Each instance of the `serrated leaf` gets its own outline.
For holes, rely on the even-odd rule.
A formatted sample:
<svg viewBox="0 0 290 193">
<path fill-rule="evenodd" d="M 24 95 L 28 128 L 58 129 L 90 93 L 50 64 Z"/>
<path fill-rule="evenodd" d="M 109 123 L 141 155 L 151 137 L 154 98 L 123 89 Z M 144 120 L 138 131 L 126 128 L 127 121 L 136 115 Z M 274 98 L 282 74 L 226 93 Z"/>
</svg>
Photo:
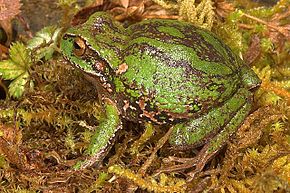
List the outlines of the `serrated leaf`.
<svg viewBox="0 0 290 193">
<path fill-rule="evenodd" d="M 13 80 L 9 86 L 9 94 L 14 97 L 17 98 L 19 98 L 23 93 L 25 88 L 25 84 L 27 83 L 29 75 L 28 72 L 26 72 L 24 73 L 19 76 L 14 80 Z"/>
<path fill-rule="evenodd" d="M 28 51 L 25 46 L 21 43 L 19 42 L 17 42 L 13 44 L 10 49 L 10 59 L 6 60 L 0 62 L 0 73 L 4 79 L 12 80 L 16 78 L 22 74 L 23 73 L 25 73 L 31 64 L 30 56 Z"/>
<path fill-rule="evenodd" d="M 10 57 L 13 62 L 17 65 L 22 67 L 24 70 L 30 66 L 31 64 L 31 62 L 29 52 L 28 50 L 23 43 L 17 42 L 16 41 L 11 47 L 9 51 L 10 53 Z"/>
<path fill-rule="evenodd" d="M 42 45 L 43 44 L 48 43 L 52 38 L 51 39 L 54 29 L 55 31 L 55 27 L 49 26 L 50 27 L 46 27 L 42 29 L 36 33 L 35 37 L 34 37 L 28 41 L 28 43 L 27 47 L 31 49 L 33 49 Z"/>
<path fill-rule="evenodd" d="M 0 74 L 4 79 L 9 80 L 14 80 L 10 83 L 8 93 L 12 96 L 18 98 L 23 94 L 25 84 L 27 83 L 29 75 L 28 70 L 31 64 L 32 64 L 29 50 L 22 43 L 18 42 L 16 42 L 11 46 L 10 51 L 10 59 L 3 61 L 0 62 Z"/>
<path fill-rule="evenodd" d="M 57 41 L 60 36 L 60 33 L 62 28 L 57 28 L 54 26 L 50 26 L 42 29 L 41 31 L 37 32 L 35 37 L 31 39 L 28 43 L 28 48 L 33 49 L 35 49 L 37 61 L 44 57 L 47 60 L 51 58 L 53 53 L 54 53 L 58 41 Z"/>
<path fill-rule="evenodd" d="M 0 61 L 0 75 L 6 80 L 12 80 L 16 78 L 21 75 L 21 74 L 25 72 L 25 70 L 22 66 L 15 64 L 15 62 L 9 59 L 9 60 Z"/>
</svg>

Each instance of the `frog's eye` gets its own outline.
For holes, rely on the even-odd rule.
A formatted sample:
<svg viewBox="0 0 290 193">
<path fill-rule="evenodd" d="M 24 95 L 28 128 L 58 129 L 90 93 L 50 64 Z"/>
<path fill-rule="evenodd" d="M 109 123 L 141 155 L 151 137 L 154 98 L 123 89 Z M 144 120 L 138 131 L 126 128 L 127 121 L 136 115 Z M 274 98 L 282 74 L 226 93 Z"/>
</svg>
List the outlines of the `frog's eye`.
<svg viewBox="0 0 290 193">
<path fill-rule="evenodd" d="M 74 49 L 73 51 L 76 56 L 81 56 L 85 53 L 86 47 L 85 41 L 80 38 L 75 38 L 74 45 L 73 43 Z"/>
</svg>

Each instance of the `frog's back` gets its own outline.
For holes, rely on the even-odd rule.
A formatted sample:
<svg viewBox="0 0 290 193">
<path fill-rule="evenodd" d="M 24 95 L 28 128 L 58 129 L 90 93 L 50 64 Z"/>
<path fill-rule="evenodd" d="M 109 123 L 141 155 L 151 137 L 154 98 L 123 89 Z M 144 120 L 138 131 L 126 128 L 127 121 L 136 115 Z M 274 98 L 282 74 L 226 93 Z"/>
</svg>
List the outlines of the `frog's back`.
<svg viewBox="0 0 290 193">
<path fill-rule="evenodd" d="M 141 22 L 131 26 L 127 29 L 130 36 L 126 47 L 123 52 L 124 62 L 128 65 L 128 69 L 125 73 L 121 75 L 122 82 L 134 93 L 134 97 L 138 97 L 139 105 L 147 114 L 155 112 L 155 116 L 159 119 L 175 119 L 199 116 L 202 112 L 206 112 L 228 99 L 236 90 L 239 86 L 240 82 L 240 76 L 238 72 L 242 62 L 233 54 L 231 50 L 211 33 L 195 27 L 189 23 L 172 20 L 163 20 L 155 19 Z"/>
<path fill-rule="evenodd" d="M 149 20 L 145 20 L 129 27 L 128 30 L 131 35 L 131 39 L 129 43 L 130 47 L 135 47 L 137 45 L 141 46 L 149 51 L 153 48 L 158 48 L 162 51 L 170 54 L 173 58 L 180 59 L 180 53 L 174 51 L 178 50 L 191 55 L 181 58 L 184 60 L 200 60 L 205 62 L 222 64 L 222 68 L 227 67 L 232 70 L 223 73 L 228 73 L 232 71 L 236 71 L 240 65 L 237 61 L 236 57 L 228 47 L 212 33 L 206 30 L 197 27 L 187 22 L 175 20 L 153 19 Z M 220 74 L 221 72 L 210 71 L 211 69 L 206 70 L 204 66 L 201 67 L 197 61 L 190 63 L 192 67 L 210 74 Z M 174 48 L 174 50 L 170 50 L 170 48 Z"/>
</svg>

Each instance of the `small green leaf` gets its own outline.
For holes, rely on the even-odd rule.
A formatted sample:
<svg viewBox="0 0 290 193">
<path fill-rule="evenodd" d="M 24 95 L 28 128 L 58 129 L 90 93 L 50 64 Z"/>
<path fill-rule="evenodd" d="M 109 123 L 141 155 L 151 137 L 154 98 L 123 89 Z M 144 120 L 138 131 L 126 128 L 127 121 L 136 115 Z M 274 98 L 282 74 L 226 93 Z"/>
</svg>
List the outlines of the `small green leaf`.
<svg viewBox="0 0 290 193">
<path fill-rule="evenodd" d="M 21 97 L 25 89 L 25 84 L 27 83 L 29 75 L 28 72 L 26 72 L 22 74 L 13 81 L 12 82 L 9 86 L 9 91 L 8 91 L 10 95 L 16 98 L 17 98 Z"/>
<path fill-rule="evenodd" d="M 20 65 L 16 65 L 11 59 L 8 60 L 0 61 L 0 73 L 2 77 L 3 78 L 7 80 L 12 80 L 16 78 L 21 75 L 24 71 L 22 67 Z"/>
<path fill-rule="evenodd" d="M 31 64 L 32 64 L 30 55 L 30 51 L 25 47 L 25 45 L 19 42 L 16 42 L 11 46 L 10 51 L 10 59 L 2 61 L 0 61 L 0 74 L 4 79 L 9 80 L 13 80 L 9 86 L 9 91 L 8 91 L 11 96 L 18 98 L 23 94 L 25 84 L 27 83 L 29 75 L 28 70 Z"/>
<path fill-rule="evenodd" d="M 13 62 L 18 66 L 23 68 L 23 71 L 31 65 L 30 54 L 29 56 L 29 51 L 24 44 L 20 42 L 15 42 L 11 47 L 9 51 L 10 53 L 10 57 Z"/>
<path fill-rule="evenodd" d="M 28 51 L 26 47 L 22 43 L 18 42 L 17 42 L 13 44 L 10 49 L 10 59 L 2 61 L 0 61 L 0 73 L 4 79 L 11 80 L 15 79 L 27 70 L 31 64 L 30 56 Z"/>
<path fill-rule="evenodd" d="M 45 58 L 45 60 L 47 60 L 51 58 L 57 46 L 58 41 L 57 41 L 60 36 L 60 33 L 62 28 L 57 28 L 54 26 L 50 26 L 43 28 L 43 29 L 36 33 L 35 37 L 28 41 L 28 46 L 26 46 L 30 49 L 35 50 L 36 54 L 36 59 L 39 60 L 43 58 Z"/>
</svg>

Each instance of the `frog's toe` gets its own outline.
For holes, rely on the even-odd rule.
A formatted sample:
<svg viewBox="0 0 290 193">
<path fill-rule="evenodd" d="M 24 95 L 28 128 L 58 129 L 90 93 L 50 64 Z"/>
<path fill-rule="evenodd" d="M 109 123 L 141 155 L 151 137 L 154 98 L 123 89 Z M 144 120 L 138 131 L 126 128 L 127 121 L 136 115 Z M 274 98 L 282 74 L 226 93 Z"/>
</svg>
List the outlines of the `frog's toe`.
<svg viewBox="0 0 290 193">
<path fill-rule="evenodd" d="M 177 162 L 182 163 L 176 165 L 167 167 L 157 170 L 157 174 L 167 172 L 167 173 L 172 172 L 179 172 L 184 171 L 191 168 L 194 168 L 186 174 L 189 181 L 193 179 L 197 173 L 201 172 L 205 165 L 208 161 L 215 153 L 216 152 L 208 153 L 207 152 L 208 147 L 206 144 L 196 157 L 192 158 L 185 158 L 169 157 L 167 160 L 167 162 Z"/>
</svg>

